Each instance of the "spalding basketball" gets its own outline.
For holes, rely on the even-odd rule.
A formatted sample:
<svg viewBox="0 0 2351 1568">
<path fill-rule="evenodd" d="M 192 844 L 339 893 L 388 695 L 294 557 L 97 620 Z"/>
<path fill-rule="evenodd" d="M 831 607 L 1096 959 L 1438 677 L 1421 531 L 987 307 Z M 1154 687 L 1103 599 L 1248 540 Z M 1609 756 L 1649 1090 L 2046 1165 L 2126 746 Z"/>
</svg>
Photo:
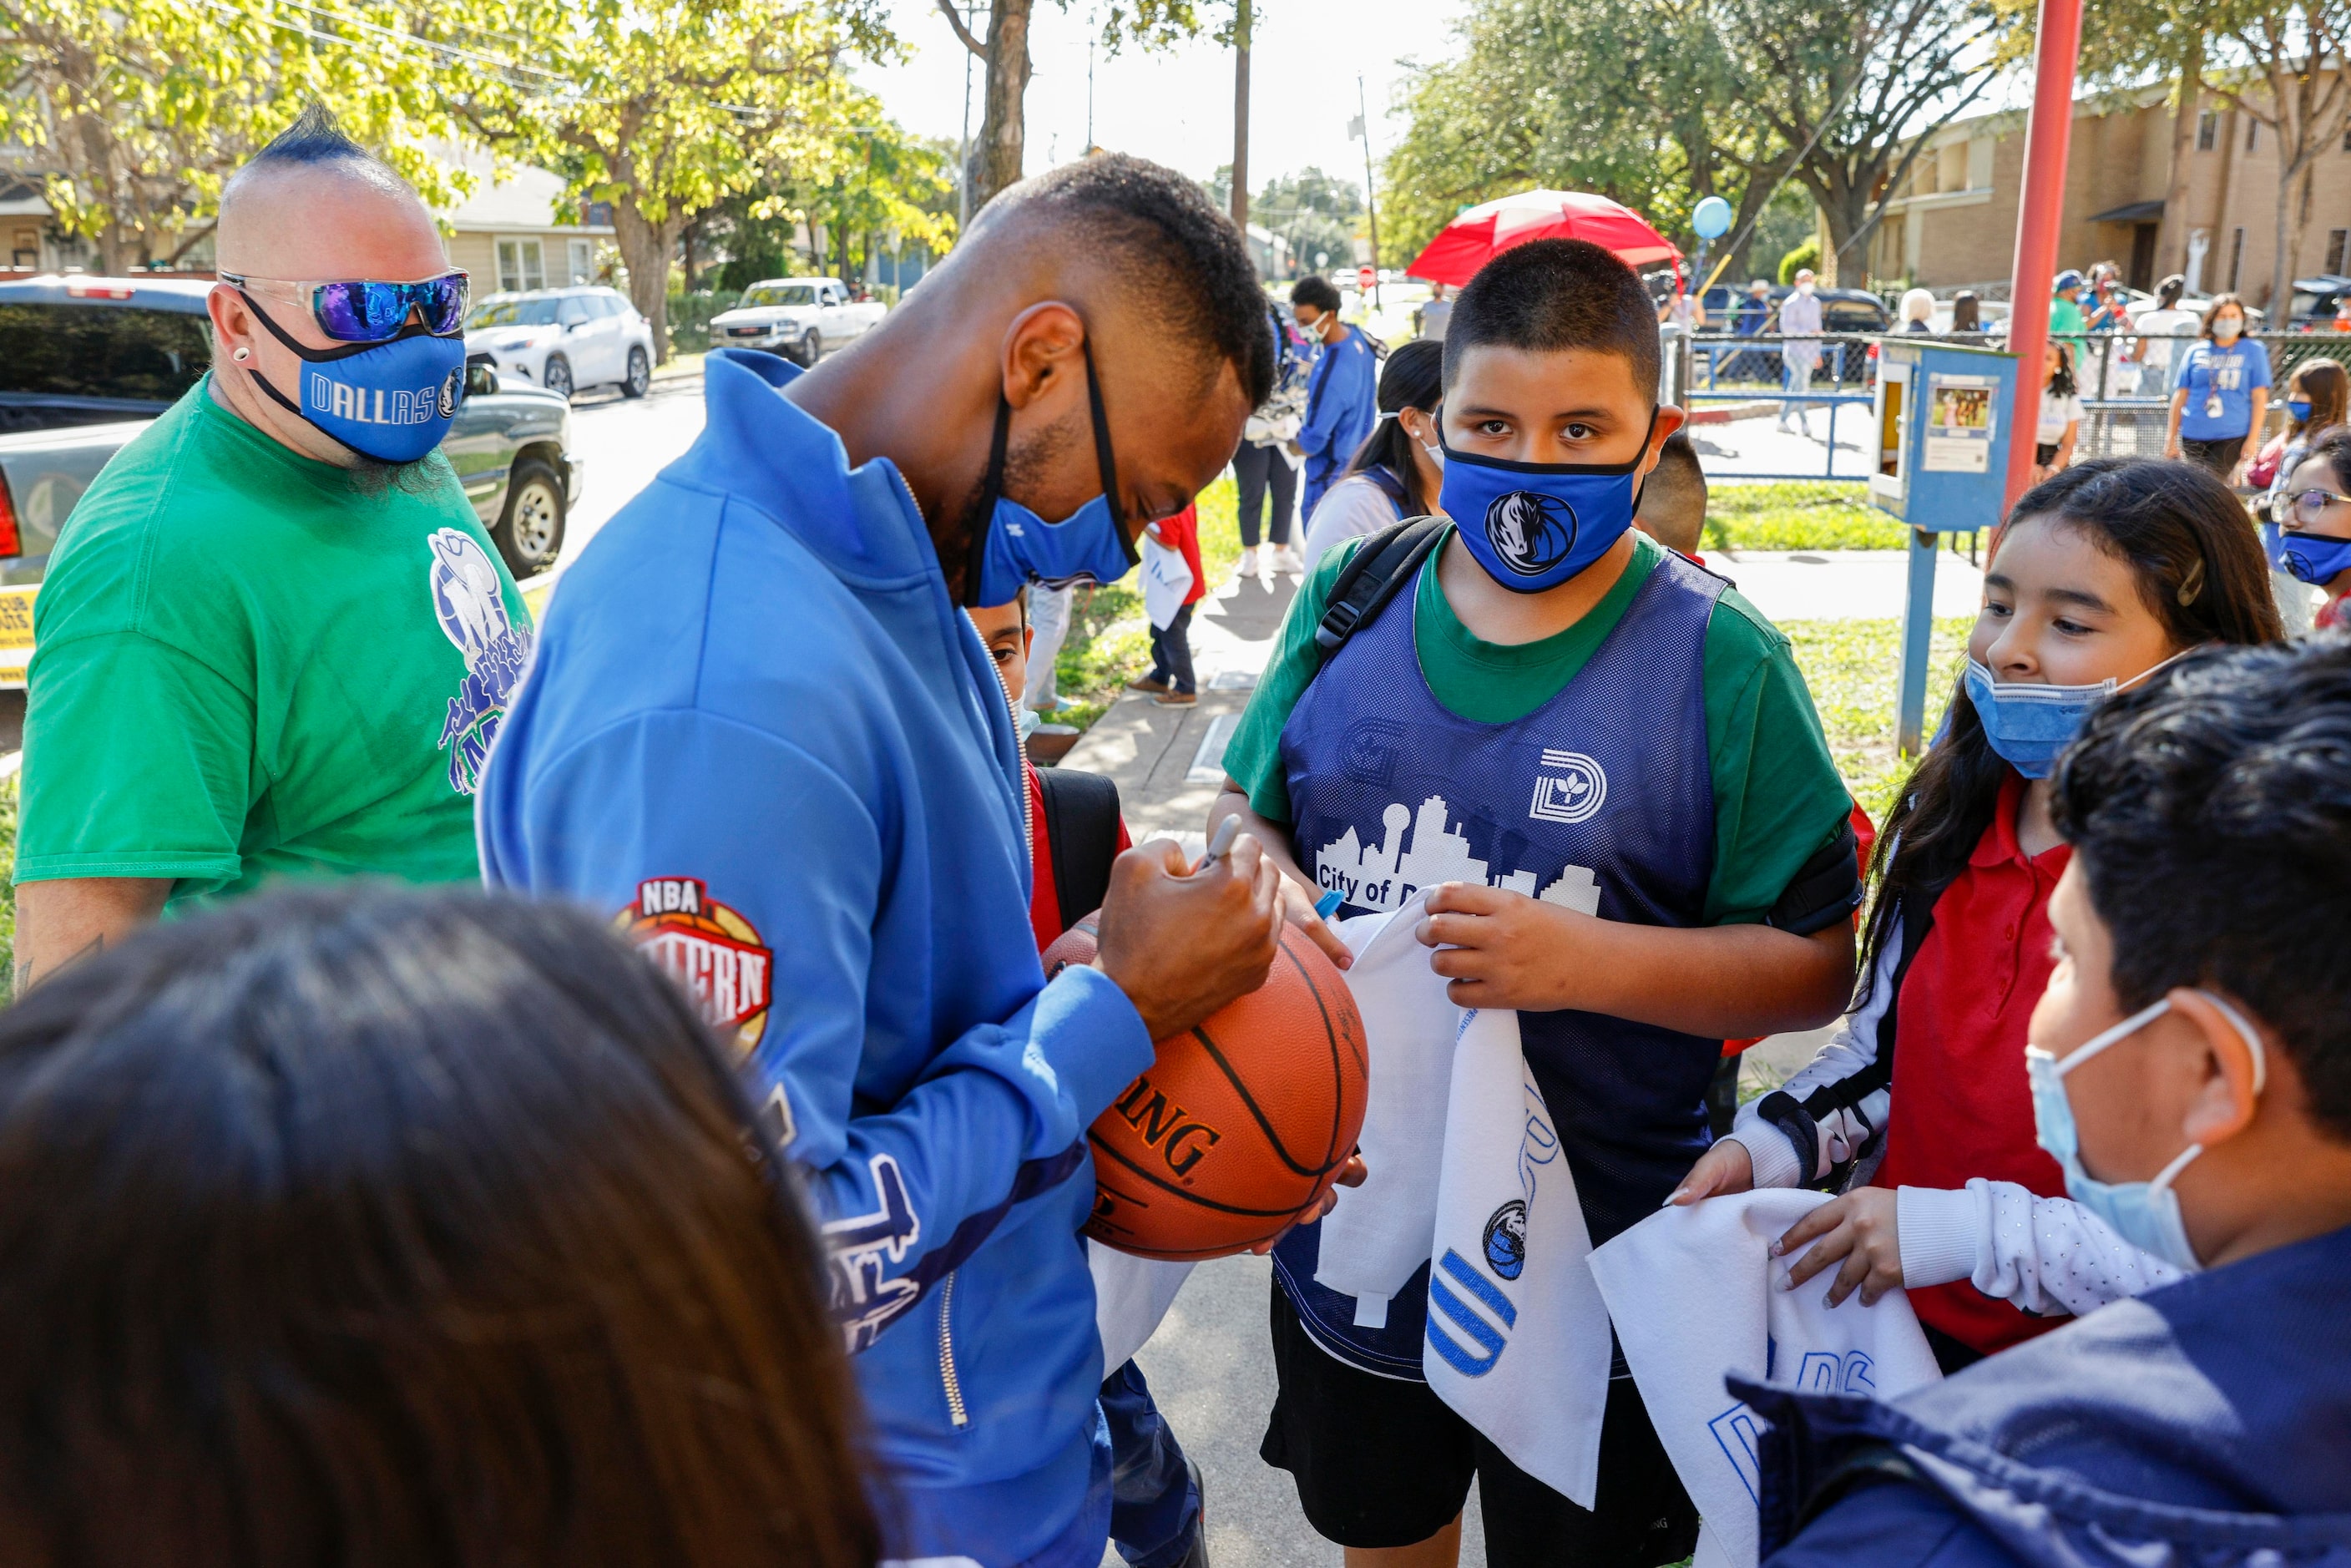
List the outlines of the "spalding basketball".
<svg viewBox="0 0 2351 1568">
<path fill-rule="evenodd" d="M 1354 1150 L 1367 1103 L 1367 1054 L 1362 1020 L 1343 977 L 1303 934 L 1285 924 L 1267 983 L 1214 1014 L 1186 1034 L 1160 1040 L 1152 1069 L 1134 1081 L 1090 1130 L 1098 1188 L 1086 1234 L 1123 1251 L 1165 1260 L 1203 1260 L 1238 1252 L 1312 1215 L 1332 1176 Z M 1044 955 L 1048 977 L 1071 964 L 1091 962 L 1095 953 L 1096 917 L 1089 916 L 1055 941 Z"/>
</svg>

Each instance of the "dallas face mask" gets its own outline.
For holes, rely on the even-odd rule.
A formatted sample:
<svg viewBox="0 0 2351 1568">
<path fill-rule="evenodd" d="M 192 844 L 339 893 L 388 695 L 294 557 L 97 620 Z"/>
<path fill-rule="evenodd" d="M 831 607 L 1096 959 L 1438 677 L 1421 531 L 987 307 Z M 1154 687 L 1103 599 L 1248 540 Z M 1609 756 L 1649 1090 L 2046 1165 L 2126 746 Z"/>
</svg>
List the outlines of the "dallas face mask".
<svg viewBox="0 0 2351 1568">
<path fill-rule="evenodd" d="M 1487 573 L 1506 589 L 1523 593 L 1541 592 L 1572 579 L 1604 555 L 1632 525 L 1639 494 L 1638 469 L 1648 443 L 1634 459 L 1620 465 L 1543 465 L 1511 461 L 1456 451 L 1445 440 L 1439 424 L 1439 445 L 1443 473 L 1438 508 L 1453 519 L 1467 548 Z"/>
<path fill-rule="evenodd" d="M 2323 586 L 2351 565 L 2351 540 L 2286 531 L 2273 526 L 2265 530 L 2267 551 L 2273 566 L 2304 583 Z"/>
<path fill-rule="evenodd" d="M 1964 687 L 1985 729 L 1991 749 L 2029 780 L 2048 778 L 2058 756 L 2079 732 L 2090 710 L 2109 695 L 2146 680 L 2189 651 L 2182 650 L 2124 683 L 2107 680 L 2093 685 L 2071 685 L 1996 681 L 1988 667 L 1970 657 L 1964 676 Z"/>
<path fill-rule="evenodd" d="M 2089 1040 L 2062 1060 L 2036 1046 L 2027 1046 L 2025 1056 L 2038 1145 L 2062 1166 L 2068 1197 L 2102 1220 L 2127 1243 L 2190 1272 L 2202 1267 L 2188 1239 L 2173 1184 L 2180 1171 L 2205 1150 L 2201 1144 L 2191 1144 L 2148 1182 L 2105 1183 L 2090 1176 L 2081 1163 L 2077 1129 L 2063 1078 L 2102 1051 L 2125 1040 L 2170 1009 L 2168 998 L 2137 1012 Z M 2253 1092 L 2257 1098 L 2265 1086 L 2265 1054 L 2259 1036 L 2232 1007 L 2210 992 L 2199 991 L 2224 1014 L 2248 1045 L 2253 1067 Z"/>
<path fill-rule="evenodd" d="M 295 340 L 247 294 L 254 313 L 278 341 L 304 361 L 298 405 L 255 370 L 253 382 L 279 405 L 362 455 L 389 464 L 413 463 L 432 452 L 444 437 L 463 398 L 465 350 L 462 330 L 435 336 L 420 321 L 387 341 L 316 349 Z"/>
<path fill-rule="evenodd" d="M 967 604 L 976 607 L 1007 603 L 1031 582 L 1059 588 L 1081 580 L 1108 584 L 1125 575 L 1140 559 L 1116 507 L 1117 481 L 1108 427 L 1088 342 L 1081 343 L 1102 493 L 1060 523 L 1047 523 L 1032 510 L 1002 496 L 1002 482 L 1007 458 L 1011 407 L 1000 394 L 977 536 L 972 541 L 973 568 L 967 572 Z"/>
</svg>

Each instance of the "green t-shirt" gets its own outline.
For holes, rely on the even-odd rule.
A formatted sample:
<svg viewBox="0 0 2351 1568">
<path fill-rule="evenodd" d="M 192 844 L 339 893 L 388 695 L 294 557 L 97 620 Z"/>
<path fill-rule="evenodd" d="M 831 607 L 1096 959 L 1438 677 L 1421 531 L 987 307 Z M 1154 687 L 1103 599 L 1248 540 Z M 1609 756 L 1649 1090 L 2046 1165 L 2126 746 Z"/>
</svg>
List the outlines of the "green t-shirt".
<svg viewBox="0 0 2351 1568">
<path fill-rule="evenodd" d="M 2080 338 L 2086 330 L 2086 317 L 2081 306 L 2074 300 L 2052 296 L 2047 329 L 2048 335 L 2053 338 Z M 2081 368 L 2077 365 L 2076 371 L 2078 376 Z"/>
<path fill-rule="evenodd" d="M 382 875 L 417 882 L 459 882 L 478 876 L 471 801 L 481 765 L 531 645 L 529 613 L 442 456 L 391 484 L 296 455 L 213 401 L 207 380 L 115 455 L 70 516 L 35 602 L 36 644 L 29 673 L 18 882 L 107 876 L 174 878 L 173 901 L 249 890 L 272 873 Z"/>
<path fill-rule="evenodd" d="M 1703 909 L 1707 924 L 1755 923 L 1763 918 L 1806 861 L 1837 835 L 1853 804 L 1832 760 L 1813 704 L 1784 636 L 1735 591 L 1725 591 L 1709 620 L 1703 645 L 1702 687 L 1716 818 L 1714 864 Z M 1603 600 L 1576 623 L 1548 638 L 1516 646 L 1489 643 L 1472 634 L 1456 616 L 1440 586 L 1437 567 L 1443 547 L 1431 554 L 1416 583 L 1414 632 L 1420 668 L 1437 702 L 1465 719 L 1488 724 L 1511 723 L 1535 712 L 1565 687 L 1615 627 L 1665 551 L 1646 535 L 1635 535 L 1635 556 Z M 1337 577 L 1361 540 L 1328 551 L 1301 588 L 1280 630 L 1276 651 L 1225 751 L 1224 768 L 1263 817 L 1286 823 L 1292 817 L 1278 744 L 1290 713 L 1322 664 L 1313 638 Z"/>
</svg>

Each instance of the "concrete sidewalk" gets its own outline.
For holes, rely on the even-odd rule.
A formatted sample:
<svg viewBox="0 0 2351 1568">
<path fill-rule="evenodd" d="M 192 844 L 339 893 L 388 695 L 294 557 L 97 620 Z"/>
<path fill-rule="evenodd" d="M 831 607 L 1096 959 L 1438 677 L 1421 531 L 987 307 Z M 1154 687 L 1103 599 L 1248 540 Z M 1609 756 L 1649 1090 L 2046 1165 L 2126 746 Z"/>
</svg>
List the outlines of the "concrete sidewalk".
<svg viewBox="0 0 2351 1568">
<path fill-rule="evenodd" d="M 1223 777 L 1221 751 L 1272 651 L 1273 641 L 1301 580 L 1293 575 L 1228 580 L 1196 606 L 1189 632 L 1201 701 L 1190 707 L 1161 707 L 1151 697 L 1130 694 L 1113 705 L 1079 741 L 1061 765 L 1110 777 L 1118 784 L 1123 810 L 1134 839 L 1173 835 L 1196 854 L 1204 845 L 1204 824 Z"/>
</svg>

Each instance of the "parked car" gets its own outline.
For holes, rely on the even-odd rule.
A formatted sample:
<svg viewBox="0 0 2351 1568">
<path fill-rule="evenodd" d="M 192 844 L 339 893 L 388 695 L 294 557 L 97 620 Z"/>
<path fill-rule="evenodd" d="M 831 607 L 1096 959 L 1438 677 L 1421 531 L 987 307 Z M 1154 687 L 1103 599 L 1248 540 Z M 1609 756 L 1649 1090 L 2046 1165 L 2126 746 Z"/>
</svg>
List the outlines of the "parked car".
<svg viewBox="0 0 2351 1568">
<path fill-rule="evenodd" d="M 50 277 L 0 283 L 0 583 L 37 582 L 43 577 L 49 551 L 76 503 L 109 459 L 204 376 L 214 358 L 204 301 L 210 284 L 189 279 Z M 569 409 L 563 399 L 475 365 L 468 366 L 465 398 L 443 446 L 481 521 L 518 580 L 549 570 L 560 551 L 568 509 L 579 494 L 580 465 L 569 454 Z"/>
<path fill-rule="evenodd" d="M 643 397 L 650 386 L 653 352 L 652 326 L 622 295 L 609 287 L 586 286 L 493 294 L 476 302 L 467 317 L 465 340 L 469 363 L 489 363 L 500 373 L 526 380 L 564 396 L 591 386 L 616 384 L 628 398 Z"/>
<path fill-rule="evenodd" d="M 758 348 L 786 355 L 805 367 L 812 367 L 826 350 L 852 340 L 883 320 L 888 307 L 878 301 L 854 301 L 847 284 L 833 278 L 781 278 L 760 281 L 746 290 L 737 307 L 712 317 L 709 330 L 714 346 Z"/>
<path fill-rule="evenodd" d="M 2335 328 L 2338 309 L 2351 295 L 2351 278 L 2332 274 L 2294 280 L 2285 331 L 2332 331 Z"/>
</svg>

